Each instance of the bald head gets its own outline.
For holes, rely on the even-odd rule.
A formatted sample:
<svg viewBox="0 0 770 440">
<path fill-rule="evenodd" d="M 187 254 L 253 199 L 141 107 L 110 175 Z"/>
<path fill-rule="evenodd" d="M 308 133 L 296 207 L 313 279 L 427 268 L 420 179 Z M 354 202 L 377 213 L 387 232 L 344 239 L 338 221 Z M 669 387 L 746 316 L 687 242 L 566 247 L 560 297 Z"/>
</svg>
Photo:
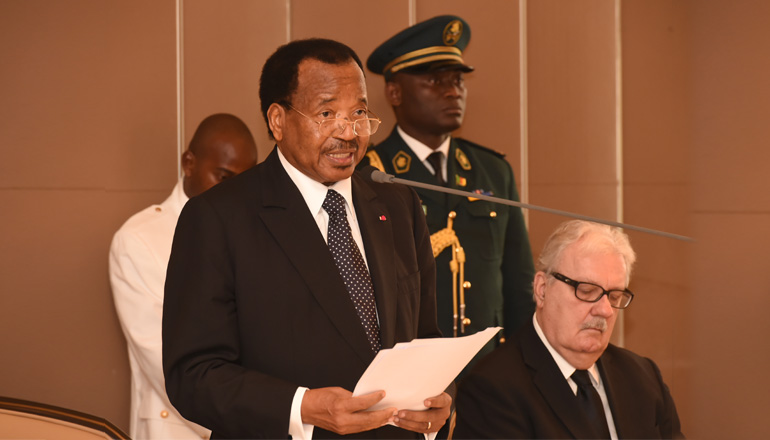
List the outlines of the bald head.
<svg viewBox="0 0 770 440">
<path fill-rule="evenodd" d="M 197 128 L 187 150 L 182 154 L 182 166 L 184 173 L 184 191 L 188 197 L 193 197 L 205 191 L 225 179 L 238 174 L 255 165 L 257 161 L 257 155 L 256 144 L 252 135 L 245 123 L 235 116 L 222 113 L 212 115 L 204 119 Z"/>
</svg>

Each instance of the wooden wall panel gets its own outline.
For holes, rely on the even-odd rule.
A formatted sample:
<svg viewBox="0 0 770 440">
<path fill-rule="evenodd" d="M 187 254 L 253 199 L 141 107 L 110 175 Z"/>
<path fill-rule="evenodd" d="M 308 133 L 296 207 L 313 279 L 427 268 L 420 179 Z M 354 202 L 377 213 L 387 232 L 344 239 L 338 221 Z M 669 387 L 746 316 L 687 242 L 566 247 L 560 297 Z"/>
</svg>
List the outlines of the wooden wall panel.
<svg viewBox="0 0 770 440">
<path fill-rule="evenodd" d="M 268 137 L 265 121 L 260 111 L 259 94 L 259 79 L 264 62 L 277 47 L 287 42 L 287 12 L 285 0 L 254 1 L 250 0 L 229 0 L 226 8 L 220 3 L 207 0 L 185 0 L 184 5 L 184 97 L 185 133 L 183 149 L 188 145 L 197 126 L 207 116 L 220 112 L 231 113 L 242 119 L 249 127 L 257 142 L 260 162 L 272 151 L 275 142 Z"/>
<path fill-rule="evenodd" d="M 692 410 L 698 423 L 691 427 L 691 438 L 766 438 L 770 436 L 766 416 L 770 403 L 770 381 L 767 377 L 766 366 L 770 361 L 770 349 L 764 339 L 770 332 L 770 320 L 766 317 L 770 306 L 770 272 L 767 268 L 770 254 L 770 184 L 765 172 L 770 159 L 767 130 L 770 125 L 770 85 L 766 79 L 770 70 L 770 31 L 766 19 L 770 14 L 770 3 L 757 0 L 730 1 L 688 1 L 692 21 L 691 44 L 693 149 L 690 157 L 693 180 L 692 196 L 693 200 L 692 223 L 697 242 L 692 253 L 692 292 L 694 369 Z"/>
<path fill-rule="evenodd" d="M 174 2 L 145 1 L 125 3 L 78 0 L 64 3 L 56 1 L 3 1 L 0 5 L 0 86 L 4 104 L 0 108 L 0 130 L 5 141 L 0 146 L 4 160 L 0 161 L 0 290 L 3 294 L 0 309 L 0 348 L 4 361 L 0 363 L 0 388 L 5 395 L 48 403 L 94 413 L 127 428 L 129 396 L 128 364 L 124 340 L 115 315 L 107 275 L 107 256 L 112 234 L 129 215 L 152 202 L 163 200 L 175 180 Z"/>
<path fill-rule="evenodd" d="M 688 28 L 686 4 L 675 0 L 634 0 L 622 2 L 623 120 L 624 222 L 690 236 L 689 219 L 690 202 L 689 135 L 690 98 L 687 36 Z M 630 287 L 637 295 L 632 305 L 624 314 L 625 343 L 627 347 L 656 361 L 680 410 L 680 415 L 685 425 L 692 426 L 690 379 L 694 368 L 690 347 L 692 318 L 690 313 L 692 301 L 688 276 L 688 255 L 694 244 L 632 232 L 631 238 L 639 260 Z"/>
<path fill-rule="evenodd" d="M 173 180 L 167 173 L 167 165 L 175 160 L 171 154 L 151 163 L 136 158 L 155 154 L 174 141 L 174 135 L 160 119 L 147 117 L 149 109 L 174 115 L 173 4 L 159 4 L 149 1 L 120 5 L 91 0 L 79 0 L 65 3 L 50 1 L 35 2 L 9 1 L 2 2 L 0 50 L 5 61 L 0 73 L 0 82 L 5 90 L 0 115 L 5 136 L 7 157 L 0 164 L 0 187 L 90 187 L 109 187 L 151 189 L 157 182 Z M 127 170 L 142 164 L 141 180 Z M 146 29 L 136 32 L 135 23 L 141 21 Z"/>
<path fill-rule="evenodd" d="M 619 176 L 615 172 L 616 148 L 615 57 L 614 2 L 597 0 L 574 2 L 546 0 L 528 2 L 527 24 L 528 28 L 529 148 L 530 203 L 607 219 L 616 219 Z M 547 236 L 564 218 L 532 211 L 530 215 L 530 236 L 536 258 Z"/>
</svg>

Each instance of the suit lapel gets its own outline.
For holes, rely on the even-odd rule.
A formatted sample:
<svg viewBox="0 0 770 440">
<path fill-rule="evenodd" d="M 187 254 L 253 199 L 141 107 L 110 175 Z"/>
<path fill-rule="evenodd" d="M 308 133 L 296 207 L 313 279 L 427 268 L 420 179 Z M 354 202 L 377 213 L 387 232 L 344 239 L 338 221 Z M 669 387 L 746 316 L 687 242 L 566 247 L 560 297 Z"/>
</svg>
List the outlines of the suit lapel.
<svg viewBox="0 0 770 440">
<path fill-rule="evenodd" d="M 275 150 L 264 162 L 265 173 L 260 174 L 260 185 L 263 204 L 260 215 L 266 226 L 302 278 L 320 306 L 338 330 L 341 337 L 349 343 L 364 362 L 369 364 L 375 355 L 370 348 L 366 335 L 331 254 L 300 192 L 283 168 Z"/>
<path fill-rule="evenodd" d="M 353 174 L 353 197 L 356 215 L 363 239 L 367 262 L 372 279 L 378 313 L 381 339 L 383 348 L 390 348 L 395 344 L 396 311 L 397 273 L 394 265 L 395 257 L 391 216 L 386 205 L 378 200 L 375 191 L 357 174 Z"/>
<path fill-rule="evenodd" d="M 550 353 L 538 336 L 530 320 L 521 341 L 522 353 L 525 363 L 534 370 L 533 379 L 535 384 L 556 415 L 575 438 L 593 438 L 595 434 L 590 426 L 586 424 L 575 396 Z"/>
</svg>

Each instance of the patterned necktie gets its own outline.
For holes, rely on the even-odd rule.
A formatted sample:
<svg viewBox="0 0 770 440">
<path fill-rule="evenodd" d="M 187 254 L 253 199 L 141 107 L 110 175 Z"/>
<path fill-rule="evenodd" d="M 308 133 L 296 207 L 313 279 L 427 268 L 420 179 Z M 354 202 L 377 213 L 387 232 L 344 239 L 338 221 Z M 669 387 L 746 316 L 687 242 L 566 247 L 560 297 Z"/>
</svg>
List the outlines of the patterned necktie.
<svg viewBox="0 0 770 440">
<path fill-rule="evenodd" d="M 427 159 L 433 168 L 435 172 L 435 177 L 438 185 L 445 186 L 446 182 L 443 177 L 442 168 L 441 164 L 443 153 L 436 151 L 428 155 Z"/>
<path fill-rule="evenodd" d="M 352 236 L 345 209 L 345 198 L 334 190 L 328 190 L 327 195 L 321 207 L 329 214 L 327 243 L 363 326 L 372 349 L 376 354 L 381 346 L 372 281 L 362 256 L 357 245 Z"/>
<path fill-rule="evenodd" d="M 610 435 L 607 421 L 601 399 L 597 391 L 592 383 L 587 370 L 576 370 L 571 377 L 578 386 L 578 391 L 576 397 L 580 405 L 585 412 L 588 420 L 593 427 L 596 433 L 596 438 L 609 439 Z"/>
</svg>

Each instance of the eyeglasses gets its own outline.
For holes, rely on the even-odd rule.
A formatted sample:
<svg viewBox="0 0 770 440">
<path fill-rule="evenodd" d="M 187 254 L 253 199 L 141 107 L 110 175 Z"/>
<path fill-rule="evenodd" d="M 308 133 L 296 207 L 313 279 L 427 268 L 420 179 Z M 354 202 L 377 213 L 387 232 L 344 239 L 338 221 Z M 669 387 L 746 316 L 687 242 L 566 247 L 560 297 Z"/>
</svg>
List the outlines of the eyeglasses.
<svg viewBox="0 0 770 440">
<path fill-rule="evenodd" d="M 593 283 L 577 281 L 571 279 L 557 272 L 552 272 L 551 275 L 558 280 L 574 288 L 576 297 L 581 301 L 594 303 L 599 301 L 606 294 L 610 304 L 613 308 L 620 309 L 627 308 L 635 295 L 628 289 L 620 290 L 607 290 Z"/>
<path fill-rule="evenodd" d="M 353 133 L 357 136 L 367 136 L 376 133 L 381 121 L 373 112 L 367 110 L 366 114 L 374 117 L 367 117 L 351 120 L 335 118 L 336 119 L 326 119 L 319 121 L 306 115 L 287 103 L 286 105 L 291 109 L 315 123 L 319 125 L 319 131 L 322 136 L 333 137 L 341 135 L 346 129 L 348 124 L 352 124 Z"/>
</svg>

